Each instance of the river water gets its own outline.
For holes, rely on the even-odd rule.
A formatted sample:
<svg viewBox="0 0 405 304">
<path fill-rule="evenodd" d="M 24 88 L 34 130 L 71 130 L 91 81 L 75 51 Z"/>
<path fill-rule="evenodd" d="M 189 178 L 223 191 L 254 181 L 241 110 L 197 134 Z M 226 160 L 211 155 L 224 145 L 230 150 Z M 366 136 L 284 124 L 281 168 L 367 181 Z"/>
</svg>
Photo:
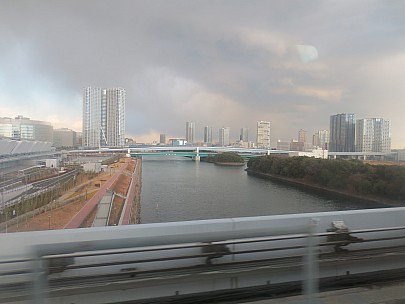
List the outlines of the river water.
<svg viewBox="0 0 405 304">
<path fill-rule="evenodd" d="M 367 203 L 306 190 L 298 189 L 292 186 L 273 182 L 249 175 L 244 171 L 245 167 L 225 167 L 203 162 L 196 162 L 183 158 L 161 158 L 144 157 L 142 167 L 141 214 L 141 223 L 150 223 L 222 218 L 298 213 L 374 208 L 378 206 Z"/>
</svg>

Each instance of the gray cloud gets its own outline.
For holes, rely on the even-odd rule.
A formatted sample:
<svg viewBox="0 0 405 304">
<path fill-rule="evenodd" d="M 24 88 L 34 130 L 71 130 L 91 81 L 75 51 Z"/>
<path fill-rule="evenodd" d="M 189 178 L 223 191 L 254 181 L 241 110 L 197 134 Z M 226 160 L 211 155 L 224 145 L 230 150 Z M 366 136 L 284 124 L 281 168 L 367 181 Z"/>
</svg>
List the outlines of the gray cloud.
<svg viewBox="0 0 405 304">
<path fill-rule="evenodd" d="M 232 137 L 236 138 L 241 127 L 249 127 L 252 136 L 257 120 L 270 120 L 272 124 L 273 141 L 279 138 L 287 140 L 297 136 L 297 131 L 302 128 L 311 132 L 329 127 L 329 115 L 342 112 L 355 112 L 359 118 L 380 116 L 393 121 L 393 146 L 405 147 L 405 135 L 401 132 L 405 93 L 400 79 L 404 79 L 405 42 L 402 38 L 405 31 L 405 2 L 390 0 L 389 5 L 380 1 L 122 1 L 40 1 L 2 0 L 0 4 L 0 112 L 2 116 L 22 114 L 38 119 L 50 119 L 56 125 L 80 128 L 82 88 L 89 85 L 108 87 L 120 86 L 127 89 L 127 133 L 136 139 L 161 132 L 174 136 L 184 136 L 185 121 L 194 120 L 199 128 L 197 135 L 201 138 L 203 125 L 212 125 L 215 129 L 230 125 Z M 312 45 L 318 52 L 317 60 L 301 60 L 296 45 Z"/>
</svg>

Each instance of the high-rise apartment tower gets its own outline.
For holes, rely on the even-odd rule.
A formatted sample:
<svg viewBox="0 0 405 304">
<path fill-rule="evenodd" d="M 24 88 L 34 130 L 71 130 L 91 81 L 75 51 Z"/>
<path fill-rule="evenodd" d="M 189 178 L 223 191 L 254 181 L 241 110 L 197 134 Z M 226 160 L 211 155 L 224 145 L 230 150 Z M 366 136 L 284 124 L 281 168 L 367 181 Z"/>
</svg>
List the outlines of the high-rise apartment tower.
<svg viewBox="0 0 405 304">
<path fill-rule="evenodd" d="M 302 129 L 300 129 L 298 133 L 298 142 L 302 143 L 306 143 L 307 131 L 306 131 Z"/>
<path fill-rule="evenodd" d="M 241 127 L 240 136 L 240 140 L 244 142 L 248 142 L 249 141 L 248 134 L 248 128 L 244 127 L 242 129 Z"/>
<path fill-rule="evenodd" d="M 212 144 L 212 128 L 209 126 L 205 126 L 204 129 L 204 143 L 207 144 Z"/>
<path fill-rule="evenodd" d="M 329 130 L 321 130 L 317 131 L 313 136 L 313 146 L 323 149 L 329 149 Z"/>
<path fill-rule="evenodd" d="M 355 116 L 356 115 L 352 114 L 343 113 L 330 116 L 330 144 L 329 151 L 334 152 L 355 152 Z"/>
<path fill-rule="evenodd" d="M 230 143 L 230 128 L 228 127 L 222 127 L 219 131 L 219 142 L 220 146 L 228 146 Z"/>
<path fill-rule="evenodd" d="M 193 122 L 186 122 L 186 140 L 188 144 L 192 144 L 194 143 L 195 131 L 195 123 Z"/>
<path fill-rule="evenodd" d="M 391 141 L 390 122 L 381 118 L 368 118 L 357 120 L 356 125 L 356 152 L 378 152 L 387 153 L 391 152 Z"/>
<path fill-rule="evenodd" d="M 266 121 L 258 121 L 257 124 L 257 147 L 260 148 L 269 149 L 270 147 L 270 122 Z"/>
<path fill-rule="evenodd" d="M 91 147 L 110 146 L 121 146 L 125 145 L 125 107 L 126 91 L 121 88 L 100 88 L 88 87 L 84 89 L 83 96 L 83 146 Z"/>
</svg>

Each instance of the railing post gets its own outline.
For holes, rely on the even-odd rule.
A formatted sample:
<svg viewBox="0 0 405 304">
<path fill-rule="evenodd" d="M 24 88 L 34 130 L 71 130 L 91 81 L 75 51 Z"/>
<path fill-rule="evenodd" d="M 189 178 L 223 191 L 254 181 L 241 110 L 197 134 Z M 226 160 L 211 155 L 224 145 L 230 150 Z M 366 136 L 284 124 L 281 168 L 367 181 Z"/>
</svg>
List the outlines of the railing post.
<svg viewBox="0 0 405 304">
<path fill-rule="evenodd" d="M 44 260 L 41 257 L 37 256 L 34 260 L 34 264 L 33 271 L 34 275 L 33 286 L 33 303 L 36 304 L 44 304 L 48 303 L 47 294 L 46 296 L 47 290 L 47 276 L 46 269 L 44 264 Z"/>
<path fill-rule="evenodd" d="M 318 272 L 318 266 L 317 245 L 318 241 L 315 235 L 315 229 L 319 223 L 319 219 L 310 219 L 308 230 L 307 243 L 307 253 L 306 258 L 304 261 L 304 278 L 303 282 L 304 286 L 303 285 L 306 298 L 306 303 L 310 304 L 314 304 L 318 303 L 317 295 L 319 291 Z"/>
</svg>

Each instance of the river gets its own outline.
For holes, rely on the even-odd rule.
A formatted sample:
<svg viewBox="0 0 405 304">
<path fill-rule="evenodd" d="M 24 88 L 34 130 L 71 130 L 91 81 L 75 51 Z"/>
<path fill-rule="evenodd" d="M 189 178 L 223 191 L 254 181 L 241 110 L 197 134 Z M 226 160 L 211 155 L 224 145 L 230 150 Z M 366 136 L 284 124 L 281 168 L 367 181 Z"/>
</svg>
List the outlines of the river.
<svg viewBox="0 0 405 304">
<path fill-rule="evenodd" d="M 363 202 L 300 189 L 287 185 L 273 182 L 249 175 L 244 171 L 245 167 L 225 167 L 203 162 L 196 162 L 183 158 L 172 158 L 144 157 L 142 167 L 141 214 L 141 223 L 149 223 L 207 219 L 298 213 L 374 208 L 378 206 Z"/>
</svg>

